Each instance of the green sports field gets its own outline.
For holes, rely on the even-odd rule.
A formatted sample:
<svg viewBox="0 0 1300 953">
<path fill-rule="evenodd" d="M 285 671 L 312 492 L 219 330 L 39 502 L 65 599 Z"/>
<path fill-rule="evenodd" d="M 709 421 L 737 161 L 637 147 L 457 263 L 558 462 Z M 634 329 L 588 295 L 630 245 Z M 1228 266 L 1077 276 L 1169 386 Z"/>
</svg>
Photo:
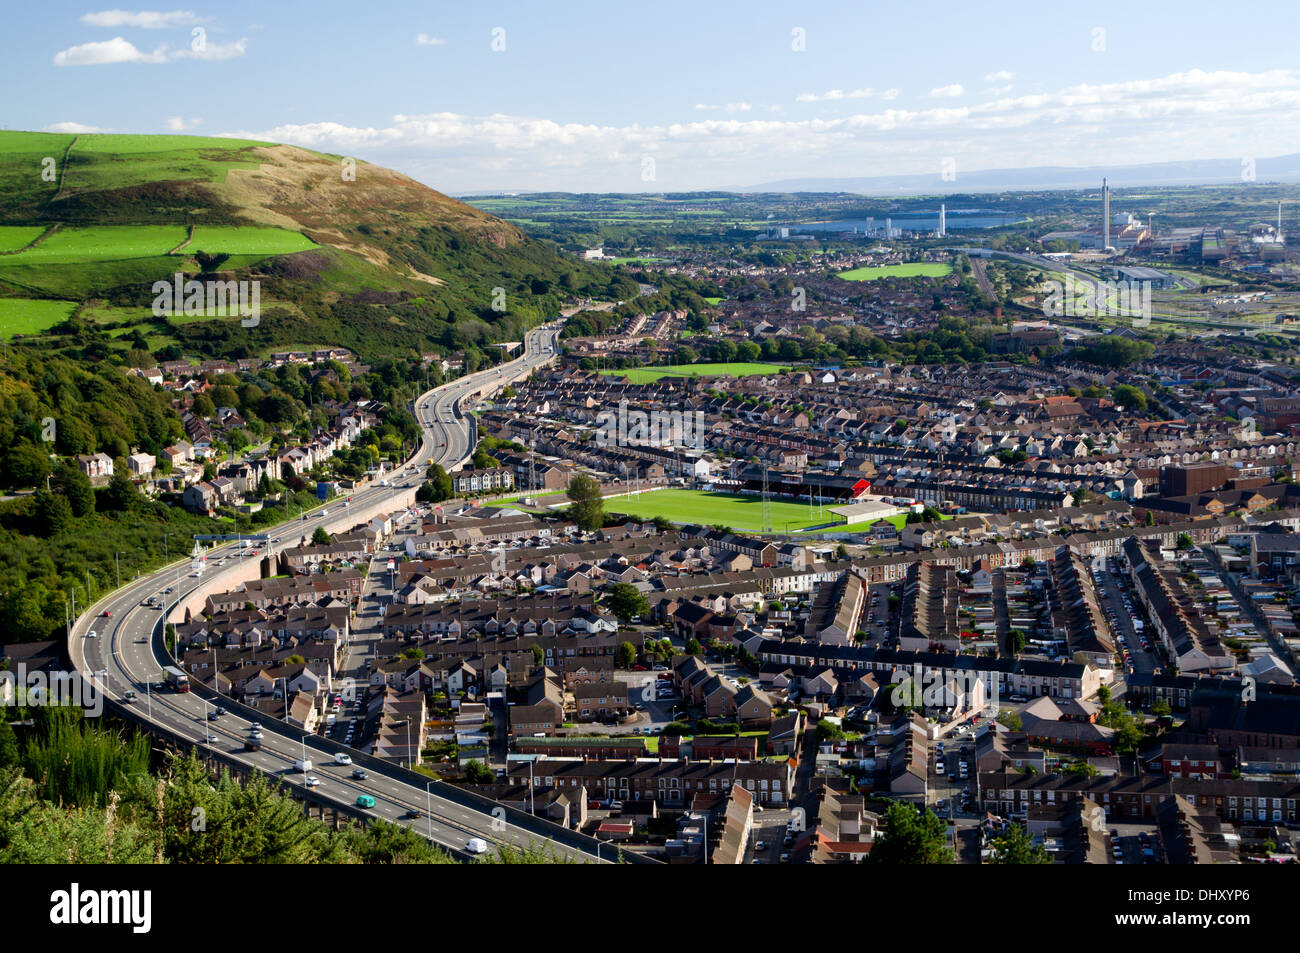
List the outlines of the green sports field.
<svg viewBox="0 0 1300 953">
<path fill-rule="evenodd" d="M 760 532 L 762 528 L 762 506 L 760 497 L 695 490 L 666 489 L 625 496 L 606 497 L 603 507 L 607 513 L 625 513 L 645 520 L 659 516 L 678 524 L 723 525 L 742 532 Z M 837 518 L 824 509 L 820 519 L 814 506 L 811 518 L 808 503 L 769 500 L 771 530 L 778 533 L 791 532 L 833 521 Z"/>
<path fill-rule="evenodd" d="M 894 265 L 862 267 L 839 273 L 838 278 L 851 281 L 870 281 L 888 277 L 944 277 L 952 272 L 952 265 L 945 263 L 923 263 L 918 262 Z"/>
<path fill-rule="evenodd" d="M 604 371 L 600 373 L 625 377 L 629 383 L 636 384 L 652 383 L 664 377 L 717 376 L 723 375 L 737 377 L 779 373 L 789 370 L 787 366 L 759 363 L 733 362 L 731 363 L 707 363 L 683 365 L 672 367 L 647 367 Z"/>
</svg>

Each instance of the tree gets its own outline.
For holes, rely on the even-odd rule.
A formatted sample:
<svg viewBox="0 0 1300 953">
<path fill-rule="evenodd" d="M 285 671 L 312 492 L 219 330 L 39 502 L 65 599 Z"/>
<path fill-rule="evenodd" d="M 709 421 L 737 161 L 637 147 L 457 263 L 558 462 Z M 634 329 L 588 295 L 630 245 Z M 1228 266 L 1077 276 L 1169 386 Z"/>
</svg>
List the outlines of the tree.
<svg viewBox="0 0 1300 953">
<path fill-rule="evenodd" d="M 534 661 L 534 664 L 537 668 L 543 666 L 545 659 L 545 654 L 540 644 L 533 643 L 532 648 L 532 653 Z"/>
<path fill-rule="evenodd" d="M 481 761 L 477 760 L 471 760 L 465 766 L 465 780 L 472 784 L 492 784 L 496 779 L 494 772 Z"/>
<path fill-rule="evenodd" d="M 83 517 L 95 510 L 95 497 L 90 479 L 74 464 L 66 462 L 59 466 L 55 474 L 55 484 L 60 492 L 67 500 L 74 517 Z"/>
<path fill-rule="evenodd" d="M 0 768 L 8 767 L 19 763 L 20 757 L 16 735 L 7 717 L 0 717 Z"/>
<path fill-rule="evenodd" d="M 102 497 L 105 508 L 111 511 L 123 512 L 133 509 L 139 498 L 137 490 L 123 467 L 115 467 L 115 471 L 103 493 Z"/>
<path fill-rule="evenodd" d="M 1176 548 L 1181 551 L 1187 550 L 1193 548 L 1195 544 L 1191 536 L 1188 533 L 1184 532 L 1178 535 L 1176 543 Z"/>
<path fill-rule="evenodd" d="M 606 603 L 611 611 L 620 619 L 625 622 L 635 617 L 644 618 L 649 612 L 648 602 L 643 594 L 634 585 L 627 583 L 618 583 L 611 587 Z"/>
<path fill-rule="evenodd" d="M 949 864 L 954 862 L 952 851 L 947 845 L 947 827 L 944 821 L 927 808 L 923 814 L 913 805 L 895 801 L 887 811 L 884 822 L 865 861 L 870 864 Z"/>
<path fill-rule="evenodd" d="M 442 502 L 452 497 L 454 492 L 452 480 L 444 468 L 438 464 L 433 464 L 428 468 L 426 481 L 418 488 L 416 497 L 419 502 L 432 503 Z"/>
<path fill-rule="evenodd" d="M 994 864 L 1049 864 L 1053 861 L 1044 846 L 1035 842 L 1024 827 L 1013 822 L 1007 830 L 992 842 L 992 853 L 988 862 Z"/>
<path fill-rule="evenodd" d="M 329 545 L 331 542 L 330 534 L 322 527 L 318 526 L 313 533 L 311 541 L 314 545 Z"/>
<path fill-rule="evenodd" d="M 1147 410 L 1148 402 L 1146 394 L 1134 386 L 1126 384 L 1117 384 L 1112 391 L 1112 396 L 1116 403 L 1130 411 L 1141 412 Z"/>
<path fill-rule="evenodd" d="M 827 719 L 823 718 L 817 722 L 816 733 L 819 741 L 843 740 L 847 737 L 842 727 Z"/>
<path fill-rule="evenodd" d="M 623 640 L 618 647 L 616 657 L 616 663 L 620 668 L 629 669 L 636 663 L 637 654 L 635 646 L 629 641 Z"/>
<path fill-rule="evenodd" d="M 701 651 L 701 646 L 698 640 L 694 636 L 685 643 L 684 650 L 685 654 L 690 655 L 699 655 Z"/>
<path fill-rule="evenodd" d="M 1026 634 L 1023 630 L 1016 628 L 1008 630 L 1008 649 L 1011 654 L 1017 655 L 1024 651 L 1027 644 L 1027 638 Z"/>
<path fill-rule="evenodd" d="M 43 481 L 50 470 L 50 462 L 49 455 L 30 443 L 23 441 L 11 447 L 4 456 L 4 478 L 7 485 L 18 488 L 35 486 Z"/>
<path fill-rule="evenodd" d="M 39 527 L 38 531 L 47 538 L 63 532 L 71 527 L 74 519 L 72 509 L 67 499 L 60 495 L 51 492 L 42 487 L 37 489 L 33 497 L 35 514 Z"/>
<path fill-rule="evenodd" d="M 598 482 L 588 475 L 579 473 L 571 479 L 566 495 L 573 502 L 568 511 L 580 529 L 589 532 L 593 532 L 601 528 L 604 522 L 603 500 Z"/>
</svg>

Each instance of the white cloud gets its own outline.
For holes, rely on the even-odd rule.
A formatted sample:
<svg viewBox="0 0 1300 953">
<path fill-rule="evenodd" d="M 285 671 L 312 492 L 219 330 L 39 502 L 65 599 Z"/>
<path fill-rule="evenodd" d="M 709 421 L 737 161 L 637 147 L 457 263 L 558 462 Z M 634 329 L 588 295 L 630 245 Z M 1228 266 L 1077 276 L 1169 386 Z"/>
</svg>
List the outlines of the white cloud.
<svg viewBox="0 0 1300 953">
<path fill-rule="evenodd" d="M 881 94 L 881 98 L 886 101 L 891 101 L 897 99 L 901 91 L 897 88 L 890 88 Z"/>
<path fill-rule="evenodd" d="M 1013 72 L 1006 70 L 999 70 L 986 74 L 984 78 L 986 82 L 999 82 L 1006 83 L 1013 79 L 1015 75 Z"/>
<path fill-rule="evenodd" d="M 104 28 L 131 27 L 146 29 L 164 29 L 192 25 L 204 21 L 191 11 L 183 11 L 179 10 L 167 12 L 147 11 L 134 12 L 116 9 L 84 14 L 80 19 L 85 24 Z"/>
<path fill-rule="evenodd" d="M 44 127 L 44 131 L 58 133 L 83 134 L 99 133 L 108 131 L 100 127 L 69 121 L 63 121 L 50 124 Z"/>
<path fill-rule="evenodd" d="M 720 105 L 697 103 L 694 108 L 698 111 L 724 111 L 728 113 L 745 112 L 751 111 L 753 107 L 750 103 L 744 102 L 732 102 Z"/>
<path fill-rule="evenodd" d="M 195 128 L 203 123 L 203 120 L 199 118 L 186 119 L 180 116 L 173 116 L 166 119 L 166 126 L 170 131 L 183 132 Z"/>
<path fill-rule="evenodd" d="M 418 33 L 415 40 L 417 45 L 426 46 L 440 46 L 445 45 L 446 41 L 444 39 L 425 33 Z"/>
<path fill-rule="evenodd" d="M 937 172 L 940 161 L 960 141 L 959 165 L 965 169 L 1102 164 L 1121 156 L 1133 163 L 1192 157 L 1283 154 L 1294 150 L 1293 131 L 1300 122 L 1300 70 L 1281 69 L 1254 73 L 1196 70 L 1142 80 L 1067 86 L 1050 92 L 1016 96 L 973 96 L 969 103 L 944 102 L 913 110 L 889 104 L 851 114 L 796 120 L 764 110 L 657 125 L 605 125 L 512 115 L 470 116 L 446 112 L 398 116 L 374 126 L 319 122 L 229 133 L 243 137 L 293 143 L 330 152 L 357 155 L 402 169 L 442 189 L 513 188 L 636 191 L 646 188 L 640 177 L 642 155 L 655 155 L 658 189 L 713 188 L 791 177 L 861 175 L 865 167 L 880 175 Z"/>
<path fill-rule="evenodd" d="M 144 54 L 131 43 L 120 36 L 111 40 L 90 42 L 69 48 L 56 54 L 53 61 L 56 66 L 79 66 L 121 63 L 164 62 L 165 58 L 159 56 L 156 50 L 154 54 Z"/>
<path fill-rule="evenodd" d="M 961 96 L 965 93 L 964 88 L 961 84 L 950 84 L 944 86 L 931 89 L 929 94 L 931 98 L 952 98 Z"/>
<path fill-rule="evenodd" d="M 187 59 L 216 61 L 242 56 L 246 51 L 247 39 L 242 39 L 230 44 L 205 43 L 202 49 L 184 48 L 172 48 L 164 44 L 147 53 L 140 50 L 131 42 L 121 37 L 115 37 L 111 40 L 90 42 L 59 51 L 53 58 L 54 66 L 87 66 L 126 63 L 142 63 L 155 64 Z"/>
<path fill-rule="evenodd" d="M 863 88 L 846 91 L 838 88 L 829 90 L 821 94 L 813 93 L 807 93 L 796 96 L 796 101 L 801 102 L 833 101 L 847 99 L 859 99 L 872 97 L 874 91 L 870 88 Z"/>
</svg>

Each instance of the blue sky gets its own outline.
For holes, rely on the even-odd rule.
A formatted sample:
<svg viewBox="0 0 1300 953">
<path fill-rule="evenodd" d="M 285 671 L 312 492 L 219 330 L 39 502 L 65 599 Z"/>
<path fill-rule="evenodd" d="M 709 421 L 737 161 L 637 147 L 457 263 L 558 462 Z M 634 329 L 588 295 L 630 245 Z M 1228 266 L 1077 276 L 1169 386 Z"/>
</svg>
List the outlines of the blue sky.
<svg viewBox="0 0 1300 953">
<path fill-rule="evenodd" d="M 58 0 L 6 10 L 0 124 L 6 128 L 250 136 L 288 142 L 389 165 L 449 193 L 494 189 L 641 191 L 723 188 L 783 179 L 953 172 L 950 188 L 959 189 L 962 170 L 1047 165 L 1102 165 L 1207 158 L 1265 157 L 1296 151 L 1300 100 L 1294 5 L 1268 0 L 1235 6 L 1218 3 L 957 4 L 671 2 L 435 3 L 275 2 L 118 9 Z"/>
</svg>

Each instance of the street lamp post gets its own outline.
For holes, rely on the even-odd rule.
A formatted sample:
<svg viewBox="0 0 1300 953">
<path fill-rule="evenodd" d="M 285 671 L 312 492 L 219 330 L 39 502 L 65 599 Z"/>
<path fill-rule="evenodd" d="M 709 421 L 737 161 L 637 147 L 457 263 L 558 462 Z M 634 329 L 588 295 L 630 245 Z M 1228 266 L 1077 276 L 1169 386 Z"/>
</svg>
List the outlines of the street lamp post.
<svg viewBox="0 0 1300 953">
<path fill-rule="evenodd" d="M 431 810 L 431 787 L 434 782 L 430 781 L 426 783 L 426 814 L 428 830 L 428 836 L 431 841 L 433 838 L 432 817 Z"/>
</svg>

